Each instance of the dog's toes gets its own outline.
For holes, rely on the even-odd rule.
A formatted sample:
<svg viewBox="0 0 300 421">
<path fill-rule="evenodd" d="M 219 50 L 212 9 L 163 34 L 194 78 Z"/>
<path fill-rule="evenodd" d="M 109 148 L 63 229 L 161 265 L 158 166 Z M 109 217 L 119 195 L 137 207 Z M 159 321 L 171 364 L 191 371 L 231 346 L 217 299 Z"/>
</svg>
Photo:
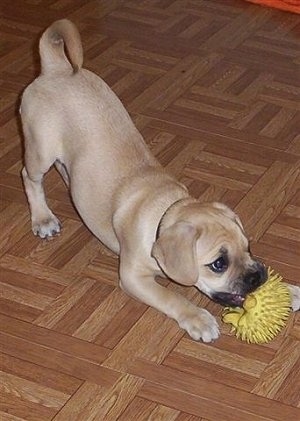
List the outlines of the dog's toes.
<svg viewBox="0 0 300 421">
<path fill-rule="evenodd" d="M 43 239 L 47 239 L 51 237 L 55 236 L 59 234 L 61 230 L 61 225 L 58 219 L 54 216 L 39 221 L 36 221 L 32 223 L 32 230 L 34 234 L 34 235 L 38 236 Z"/>
<path fill-rule="evenodd" d="M 292 300 L 291 306 L 293 311 L 299 311 L 300 309 L 300 287 L 288 284 L 289 285 L 287 285 L 290 291 L 291 295 L 291 302 Z"/>
<path fill-rule="evenodd" d="M 218 324 L 214 316 L 213 316 L 206 310 L 195 307 L 195 310 L 191 313 L 185 316 L 179 323 L 180 327 L 186 330 L 193 339 L 198 341 L 201 340 L 207 343 L 212 341 L 218 338 L 220 334 Z"/>
</svg>

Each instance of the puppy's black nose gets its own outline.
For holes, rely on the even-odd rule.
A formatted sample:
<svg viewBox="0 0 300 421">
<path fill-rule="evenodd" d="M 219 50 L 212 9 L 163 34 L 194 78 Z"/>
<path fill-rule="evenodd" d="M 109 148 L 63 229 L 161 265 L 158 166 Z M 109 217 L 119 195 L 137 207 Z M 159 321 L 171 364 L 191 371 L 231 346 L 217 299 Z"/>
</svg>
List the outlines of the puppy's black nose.
<svg viewBox="0 0 300 421">
<path fill-rule="evenodd" d="M 248 275 L 246 282 L 253 288 L 256 288 L 262 284 L 262 280 L 261 275 L 259 271 L 252 273 Z"/>
<path fill-rule="evenodd" d="M 266 267 L 262 264 L 258 263 L 255 270 L 247 273 L 244 279 L 245 282 L 249 289 L 249 290 L 253 291 L 265 282 L 267 278 L 267 271 Z"/>
</svg>

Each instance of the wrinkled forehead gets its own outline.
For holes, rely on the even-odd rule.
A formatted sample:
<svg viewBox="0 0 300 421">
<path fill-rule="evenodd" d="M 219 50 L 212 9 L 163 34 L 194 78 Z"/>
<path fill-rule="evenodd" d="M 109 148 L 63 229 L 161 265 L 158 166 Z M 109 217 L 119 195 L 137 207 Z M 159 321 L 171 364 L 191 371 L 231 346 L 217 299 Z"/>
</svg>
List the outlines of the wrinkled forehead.
<svg viewBox="0 0 300 421">
<path fill-rule="evenodd" d="M 247 237 L 243 228 L 237 220 L 233 220 L 229 218 L 226 219 L 228 220 L 222 222 L 221 226 L 222 226 L 221 230 L 223 230 L 223 235 L 227 238 L 229 239 L 231 245 L 235 244 L 238 248 L 245 249 L 247 250 L 249 245 L 249 241 Z"/>
<path fill-rule="evenodd" d="M 248 251 L 249 245 L 248 239 L 240 225 L 234 221 L 228 218 L 227 218 L 222 221 L 208 221 L 197 244 L 197 252 L 204 260 L 209 261 L 214 259 L 223 254 L 235 255 L 242 254 Z"/>
</svg>

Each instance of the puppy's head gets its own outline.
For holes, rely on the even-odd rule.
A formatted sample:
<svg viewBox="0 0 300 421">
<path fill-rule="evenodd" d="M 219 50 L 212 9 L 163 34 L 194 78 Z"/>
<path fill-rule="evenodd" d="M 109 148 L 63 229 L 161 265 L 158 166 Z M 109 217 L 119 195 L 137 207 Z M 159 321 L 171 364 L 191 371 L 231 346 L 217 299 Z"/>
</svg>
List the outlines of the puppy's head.
<svg viewBox="0 0 300 421">
<path fill-rule="evenodd" d="M 245 235 L 241 222 L 235 213 L 226 206 L 219 203 L 203 204 L 195 201 L 183 204 L 165 215 L 157 241 L 153 245 L 152 254 L 165 274 L 176 282 L 185 285 L 194 285 L 213 300 L 225 305 L 241 306 L 246 295 L 262 284 L 267 279 L 267 272 L 265 266 L 252 257 L 249 248 L 249 242 Z"/>
</svg>

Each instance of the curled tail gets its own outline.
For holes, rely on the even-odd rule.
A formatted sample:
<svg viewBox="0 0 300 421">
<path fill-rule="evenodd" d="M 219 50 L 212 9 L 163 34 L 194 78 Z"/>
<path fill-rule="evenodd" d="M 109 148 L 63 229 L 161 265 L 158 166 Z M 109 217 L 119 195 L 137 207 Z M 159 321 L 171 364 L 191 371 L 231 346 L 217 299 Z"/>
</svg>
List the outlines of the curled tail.
<svg viewBox="0 0 300 421">
<path fill-rule="evenodd" d="M 63 73 L 72 71 L 75 73 L 82 67 L 83 59 L 83 53 L 80 35 L 75 25 L 70 21 L 66 19 L 56 21 L 49 27 L 46 30 L 43 34 L 40 40 L 39 46 L 41 61 L 42 74 L 59 73 Z M 65 53 L 66 49 L 67 56 Z"/>
</svg>

